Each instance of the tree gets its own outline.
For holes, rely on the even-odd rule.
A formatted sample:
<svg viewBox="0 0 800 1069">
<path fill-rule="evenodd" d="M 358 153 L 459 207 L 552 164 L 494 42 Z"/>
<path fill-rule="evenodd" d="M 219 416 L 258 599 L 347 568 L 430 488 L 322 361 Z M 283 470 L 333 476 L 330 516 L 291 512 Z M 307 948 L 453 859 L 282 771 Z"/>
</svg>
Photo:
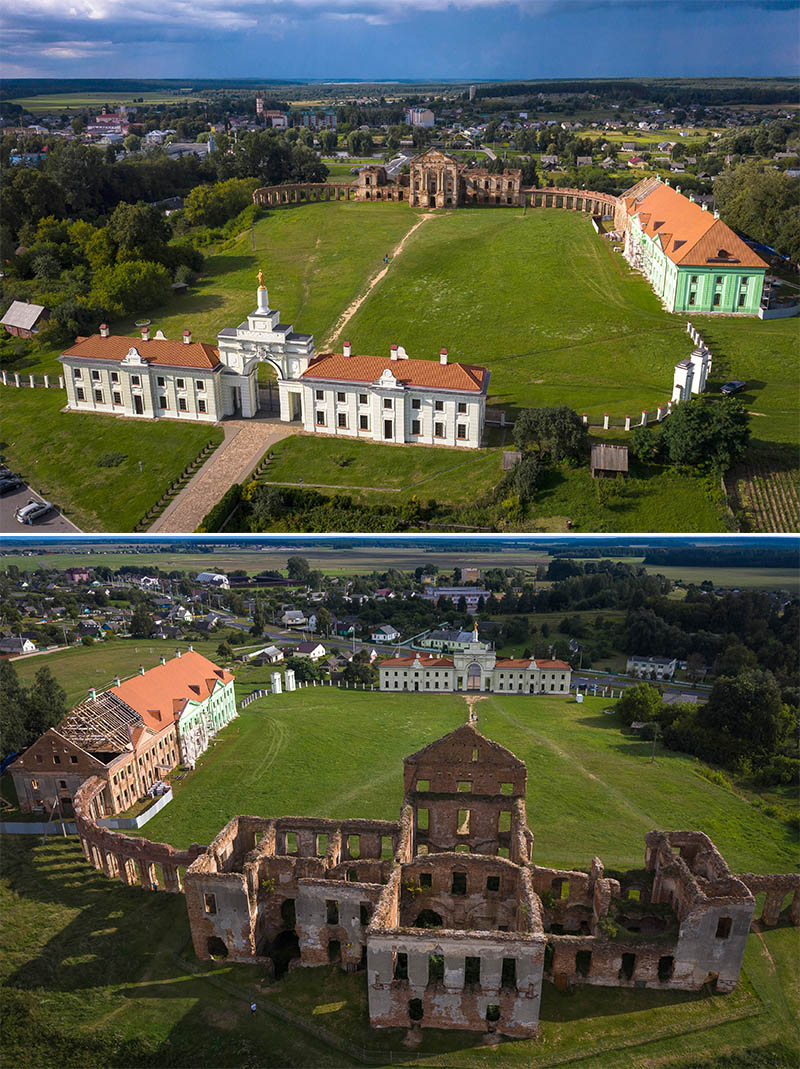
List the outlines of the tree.
<svg viewBox="0 0 800 1069">
<path fill-rule="evenodd" d="M 510 477 L 511 486 L 522 504 L 527 504 L 534 495 L 542 476 L 542 469 L 537 453 L 524 453 L 522 457 L 513 468 Z"/>
<path fill-rule="evenodd" d="M 155 625 L 151 615 L 148 611 L 146 604 L 142 602 L 137 605 L 133 614 L 130 627 L 132 637 L 150 637 L 155 631 Z"/>
<path fill-rule="evenodd" d="M 7 754 L 21 752 L 30 742 L 26 728 L 26 711 L 24 699 L 24 692 L 19 682 L 14 665 L 6 660 L 2 660 L 0 666 L 0 752 Z"/>
<path fill-rule="evenodd" d="M 218 644 L 217 651 L 217 657 L 223 660 L 233 660 L 234 652 L 228 641 L 223 641 Z"/>
<path fill-rule="evenodd" d="M 307 560 L 298 556 L 293 556 L 288 558 L 287 563 L 287 574 L 289 579 L 299 583 L 308 583 L 311 570 Z"/>
<path fill-rule="evenodd" d="M 615 706 L 617 712 L 623 722 L 629 726 L 634 722 L 651 722 L 657 720 L 661 709 L 662 703 L 661 695 L 657 688 L 648 683 L 641 683 L 625 690 Z"/>
<path fill-rule="evenodd" d="M 332 622 L 331 612 L 324 607 L 319 607 L 316 611 L 317 630 L 323 634 L 329 634 Z"/>
<path fill-rule="evenodd" d="M 379 674 L 377 662 L 371 664 L 369 653 L 365 648 L 354 655 L 353 659 L 347 664 L 342 674 L 343 680 L 352 684 L 371 686 L 377 685 L 379 680 Z"/>
<path fill-rule="evenodd" d="M 736 398 L 726 398 L 716 401 L 702 395 L 677 405 L 662 431 L 663 443 L 670 460 L 674 465 L 705 466 L 713 464 L 725 471 L 744 456 L 750 437 L 749 417 L 742 403 Z"/>
<path fill-rule="evenodd" d="M 647 426 L 636 426 L 629 437 L 629 446 L 631 454 L 639 461 L 643 463 L 655 463 L 661 458 L 663 445 L 661 436 Z"/>
<path fill-rule="evenodd" d="M 578 459 L 588 449 L 588 434 L 579 415 L 567 406 L 562 406 L 522 410 L 514 425 L 514 438 L 517 448 L 523 451 L 536 450 L 556 463 L 564 459 Z"/>
<path fill-rule="evenodd" d="M 698 723 L 702 728 L 718 736 L 720 752 L 742 756 L 755 754 L 764 756 L 772 754 L 788 724 L 788 711 L 782 704 L 780 691 L 774 676 L 769 672 L 750 669 L 733 676 L 724 676 L 717 679 L 713 686 L 707 703 L 698 710 Z"/>
<path fill-rule="evenodd" d="M 165 247 L 171 238 L 171 229 L 166 219 L 156 206 L 139 202 L 135 204 L 121 203 L 114 209 L 108 223 L 108 234 L 117 247 L 117 261 L 160 261 Z"/>
<path fill-rule="evenodd" d="M 249 630 L 254 637 L 260 637 L 264 631 L 264 618 L 260 599 L 256 598 L 253 611 L 253 622 Z"/>
<path fill-rule="evenodd" d="M 289 656 L 286 661 L 286 667 L 294 670 L 295 674 L 296 680 L 302 682 L 311 682 L 320 679 L 320 670 L 309 657 Z"/>
<path fill-rule="evenodd" d="M 794 234 L 790 220 L 796 220 L 800 181 L 772 167 L 771 162 L 750 160 L 720 174 L 714 184 L 714 196 L 722 217 L 729 226 L 778 249 L 786 255 L 793 255 L 789 250 L 777 244 L 781 234 Z M 771 155 L 773 150 L 765 129 L 756 136 L 754 148 L 761 155 Z M 794 249 L 795 255 L 800 255 L 800 250 Z"/>
<path fill-rule="evenodd" d="M 134 133 L 129 133 L 123 140 L 123 145 L 126 151 L 131 152 L 138 152 L 142 144 L 142 138 Z"/>
<path fill-rule="evenodd" d="M 190 225 L 202 225 L 212 227 L 219 227 L 253 204 L 252 193 L 258 185 L 258 180 L 251 178 L 242 179 L 235 178 L 210 185 L 201 185 L 194 188 L 187 196 L 184 203 L 184 217 Z"/>
<path fill-rule="evenodd" d="M 163 264 L 132 260 L 98 270 L 95 275 L 89 300 L 113 318 L 145 311 L 165 303 L 171 295 L 170 275 Z"/>
<path fill-rule="evenodd" d="M 34 682 L 25 695 L 24 704 L 26 711 L 26 727 L 31 741 L 59 723 L 67 713 L 66 693 L 56 680 L 50 669 L 44 666 L 38 670 L 34 678 Z"/>
</svg>

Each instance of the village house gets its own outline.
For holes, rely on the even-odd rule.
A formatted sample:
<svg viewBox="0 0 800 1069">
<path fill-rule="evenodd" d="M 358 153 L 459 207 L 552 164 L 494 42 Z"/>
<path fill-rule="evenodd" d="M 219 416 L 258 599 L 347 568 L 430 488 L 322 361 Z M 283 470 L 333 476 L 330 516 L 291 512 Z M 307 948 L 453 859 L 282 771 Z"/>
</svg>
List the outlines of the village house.
<svg viewBox="0 0 800 1069">
<path fill-rule="evenodd" d="M 679 663 L 676 658 L 633 655 L 627 659 L 626 673 L 642 679 L 654 679 L 658 680 L 667 679 L 672 680 Z"/>
<path fill-rule="evenodd" d="M 400 633 L 391 625 L 381 625 L 372 629 L 370 633 L 370 640 L 379 643 L 390 643 L 395 641 L 400 638 Z"/>
<path fill-rule="evenodd" d="M 34 653 L 37 648 L 35 643 L 32 639 L 22 636 L 9 636 L 0 638 L 0 653 L 10 655 L 20 655 Z"/>
<path fill-rule="evenodd" d="M 25 338 L 29 338 L 37 334 L 39 329 L 49 318 L 50 313 L 46 307 L 31 303 L 14 300 L 1 319 L 0 323 L 9 335 Z"/>
<path fill-rule="evenodd" d="M 490 592 L 483 588 L 470 586 L 426 586 L 422 597 L 426 600 L 437 601 L 442 598 L 450 599 L 457 604 L 463 597 L 466 603 L 467 611 L 474 614 L 478 610 L 481 599 L 486 599 Z"/>
<path fill-rule="evenodd" d="M 298 644 L 298 646 L 289 651 L 291 655 L 308 659 L 314 662 L 321 660 L 325 656 L 327 651 L 324 646 L 320 643 L 312 641 L 306 641 Z"/>
<path fill-rule="evenodd" d="M 279 618 L 284 627 L 295 628 L 304 627 L 308 622 L 307 618 L 303 612 L 298 610 L 288 610 Z"/>
</svg>

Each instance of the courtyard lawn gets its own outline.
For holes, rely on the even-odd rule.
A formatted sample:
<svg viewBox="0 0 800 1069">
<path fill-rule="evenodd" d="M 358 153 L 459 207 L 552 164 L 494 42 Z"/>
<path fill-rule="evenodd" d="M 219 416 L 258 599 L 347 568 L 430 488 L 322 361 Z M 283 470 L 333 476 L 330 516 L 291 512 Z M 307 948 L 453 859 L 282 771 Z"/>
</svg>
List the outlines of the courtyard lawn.
<svg viewBox="0 0 800 1069">
<path fill-rule="evenodd" d="M 795 872 L 799 862 L 796 838 L 786 825 L 695 773 L 696 761 L 659 748 L 655 764 L 649 763 L 650 743 L 621 733 L 617 717 L 603 713 L 608 701 L 597 697 L 578 704 L 563 697 L 524 697 L 493 694 L 477 703 L 480 728 L 488 737 L 512 749 L 528 766 L 528 819 L 536 837 L 535 860 L 540 864 L 568 867 L 587 866 L 596 853 L 610 867 L 641 867 L 644 834 L 654 828 L 703 830 L 710 835 L 735 871 Z M 146 836 L 184 847 L 193 842 L 210 842 L 226 821 L 238 813 L 398 819 L 402 797 L 402 758 L 463 723 L 467 707 L 460 695 L 385 694 L 321 687 L 253 701 L 220 735 L 194 771 L 176 784 L 175 799 L 146 826 Z M 239 696 L 268 683 L 269 670 L 254 668 L 237 674 Z"/>
<path fill-rule="evenodd" d="M 163 420 L 142 425 L 139 421 L 106 415 L 61 413 L 66 395 L 58 390 L 5 388 L 2 395 L 2 453 L 8 465 L 84 530 L 129 532 L 198 455 L 209 441 L 219 445 L 224 435 L 220 427 Z M 124 459 L 116 466 L 101 466 L 98 462 L 109 454 L 121 454 Z"/>
<path fill-rule="evenodd" d="M 395 504 L 415 494 L 423 501 L 431 498 L 451 502 L 472 502 L 495 487 L 502 474 L 500 449 L 450 449 L 389 445 L 324 437 L 298 435 L 278 441 L 271 449 L 273 460 L 263 473 L 263 482 L 297 484 L 301 478 L 304 485 L 337 488 L 367 489 L 366 498 Z"/>
<path fill-rule="evenodd" d="M 393 340 L 404 345 L 412 357 L 432 357 L 445 345 L 451 359 L 486 364 L 491 370 L 490 403 L 512 410 L 519 407 L 565 403 L 600 423 L 604 412 L 618 418 L 652 409 L 671 395 L 674 364 L 691 353 L 685 317 L 665 313 L 646 280 L 631 269 L 592 228 L 582 212 L 528 209 L 445 212 L 421 230 L 345 328 L 356 352 L 382 353 Z M 715 355 L 712 388 L 735 376 L 749 381 L 746 402 L 761 413 L 754 433 L 769 440 L 797 440 L 797 324 L 791 320 L 766 322 L 747 319 L 697 317 L 697 324 Z"/>
</svg>

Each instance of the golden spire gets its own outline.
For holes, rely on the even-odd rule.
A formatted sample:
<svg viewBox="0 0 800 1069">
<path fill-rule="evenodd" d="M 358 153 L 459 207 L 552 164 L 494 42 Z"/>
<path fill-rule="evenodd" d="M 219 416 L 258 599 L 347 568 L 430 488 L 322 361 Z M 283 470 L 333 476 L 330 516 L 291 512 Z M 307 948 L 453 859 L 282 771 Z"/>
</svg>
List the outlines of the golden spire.
<svg viewBox="0 0 800 1069">
<path fill-rule="evenodd" d="M 478 622 L 476 617 L 474 624 L 474 641 L 478 642 Z"/>
<path fill-rule="evenodd" d="M 264 279 L 263 270 L 259 269 L 257 277 L 259 285 L 259 289 L 265 289 L 264 283 Z"/>
</svg>

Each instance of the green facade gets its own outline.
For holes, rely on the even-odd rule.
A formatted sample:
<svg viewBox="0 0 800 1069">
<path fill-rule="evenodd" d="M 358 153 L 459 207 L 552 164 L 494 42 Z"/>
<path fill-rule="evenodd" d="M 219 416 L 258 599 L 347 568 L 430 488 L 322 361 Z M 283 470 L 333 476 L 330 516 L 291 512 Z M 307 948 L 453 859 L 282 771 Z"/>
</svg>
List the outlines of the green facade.
<svg viewBox="0 0 800 1069">
<path fill-rule="evenodd" d="M 760 305 L 766 268 L 745 267 L 726 264 L 697 266 L 677 265 L 665 255 L 658 235 L 654 240 L 642 231 L 634 216 L 630 224 L 630 241 L 635 251 L 630 258 L 633 265 L 641 269 L 670 312 L 682 312 L 757 315 Z"/>
<path fill-rule="evenodd" d="M 218 683 L 209 697 L 202 701 L 188 701 L 178 721 L 179 740 L 194 732 L 204 724 L 207 735 L 211 737 L 228 724 L 236 715 L 236 703 L 233 680 L 224 684 Z"/>
</svg>

